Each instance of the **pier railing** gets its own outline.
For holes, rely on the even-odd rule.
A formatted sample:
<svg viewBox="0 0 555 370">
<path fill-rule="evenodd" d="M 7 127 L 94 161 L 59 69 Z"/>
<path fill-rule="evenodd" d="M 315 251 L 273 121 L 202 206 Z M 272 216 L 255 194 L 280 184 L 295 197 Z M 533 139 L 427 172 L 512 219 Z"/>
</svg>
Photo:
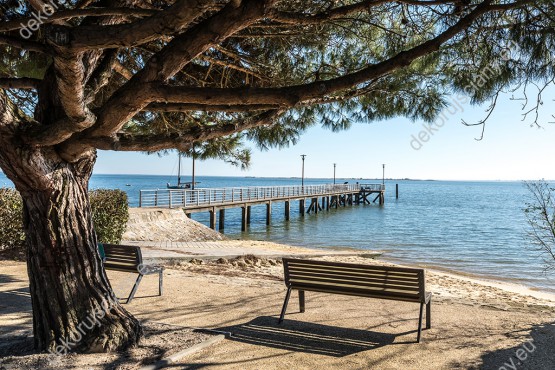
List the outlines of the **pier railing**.
<svg viewBox="0 0 555 370">
<path fill-rule="evenodd" d="M 187 189 L 166 189 L 144 190 L 140 191 L 139 207 L 167 207 L 196 208 L 206 206 L 213 206 L 254 202 L 259 201 L 269 201 L 279 199 L 299 198 L 332 194 L 353 193 L 361 191 L 362 186 L 375 189 L 374 191 L 381 191 L 383 186 L 380 184 L 326 184 L 324 185 L 288 186 L 260 187 L 215 188 Z"/>
<path fill-rule="evenodd" d="M 360 190 L 366 191 L 370 191 L 375 192 L 385 191 L 385 185 L 383 184 L 359 184 L 360 188 Z"/>
</svg>

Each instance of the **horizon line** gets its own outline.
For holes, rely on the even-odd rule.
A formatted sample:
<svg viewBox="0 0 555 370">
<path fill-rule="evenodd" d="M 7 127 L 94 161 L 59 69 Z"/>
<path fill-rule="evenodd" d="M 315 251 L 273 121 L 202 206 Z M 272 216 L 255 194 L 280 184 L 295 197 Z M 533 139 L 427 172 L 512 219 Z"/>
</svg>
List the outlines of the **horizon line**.
<svg viewBox="0 0 555 370">
<path fill-rule="evenodd" d="M 401 178 L 396 178 L 386 177 L 384 181 L 391 181 L 395 180 L 400 181 L 442 181 L 465 182 L 513 182 L 536 181 L 542 181 L 553 182 L 553 179 L 476 179 L 445 179 L 423 178 L 409 178 L 405 177 Z M 251 175 L 247 176 L 229 175 L 225 176 L 221 175 L 196 175 L 196 177 L 242 178 L 249 178 L 254 179 L 258 178 L 265 179 L 301 179 L 301 176 L 253 176 Z M 128 174 L 106 173 L 93 173 L 93 175 L 103 175 L 126 176 L 147 176 L 170 177 L 175 177 L 175 175 L 167 174 L 169 175 L 161 174 Z M 343 180 L 382 180 L 382 178 L 360 177 L 336 177 L 336 179 Z M 305 180 L 333 180 L 333 177 L 305 177 Z M 191 175 L 185 175 L 184 177 L 191 177 Z"/>
</svg>

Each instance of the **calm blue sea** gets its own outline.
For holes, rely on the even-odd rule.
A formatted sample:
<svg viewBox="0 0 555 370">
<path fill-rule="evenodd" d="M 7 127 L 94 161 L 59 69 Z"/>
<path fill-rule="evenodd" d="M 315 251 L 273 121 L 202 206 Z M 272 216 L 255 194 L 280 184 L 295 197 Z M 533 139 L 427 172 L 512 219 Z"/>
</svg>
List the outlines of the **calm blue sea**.
<svg viewBox="0 0 555 370">
<path fill-rule="evenodd" d="M 459 182 L 437 181 L 386 181 L 386 200 L 384 208 L 374 205 L 346 207 L 301 218 L 298 213 L 298 202 L 292 202 L 291 222 L 285 222 L 282 203 L 273 204 L 272 226 L 265 226 L 265 206 L 253 206 L 252 211 L 252 222 L 249 231 L 245 233 L 240 232 L 240 210 L 226 210 L 225 234 L 232 238 L 266 240 L 316 248 L 334 246 L 386 251 L 384 256 L 392 260 L 425 266 L 433 266 L 498 279 L 507 280 L 546 290 L 555 291 L 555 276 L 544 275 L 542 260 L 526 239 L 526 222 L 523 209 L 529 196 L 522 182 Z M 93 175 L 90 188 L 117 188 L 127 191 L 131 206 L 137 206 L 139 190 L 146 189 L 164 188 L 166 183 L 175 179 L 169 176 L 125 175 Z M 268 178 L 202 177 L 196 179 L 201 182 L 197 187 L 223 187 L 297 185 L 301 183 L 299 178 Z M 305 184 L 317 184 L 330 183 L 331 179 L 305 179 Z M 193 214 L 193 219 L 208 224 L 208 214 Z M 380 182 L 375 180 L 347 179 L 338 179 L 337 183 L 350 182 Z M 0 173 L 0 185 L 11 186 L 10 182 Z M 395 199 L 395 183 L 400 187 L 400 199 Z"/>
</svg>

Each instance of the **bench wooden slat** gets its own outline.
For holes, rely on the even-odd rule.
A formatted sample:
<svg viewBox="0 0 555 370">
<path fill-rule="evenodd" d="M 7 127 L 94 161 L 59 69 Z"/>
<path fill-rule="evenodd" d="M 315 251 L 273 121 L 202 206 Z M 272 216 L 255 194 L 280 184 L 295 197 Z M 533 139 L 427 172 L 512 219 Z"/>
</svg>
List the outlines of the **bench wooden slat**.
<svg viewBox="0 0 555 370">
<path fill-rule="evenodd" d="M 331 271 L 324 271 L 320 270 L 316 271 L 305 270 L 301 271 L 293 271 L 289 270 L 289 278 L 291 279 L 298 276 L 309 277 L 313 277 L 314 279 L 330 277 L 339 278 L 349 280 L 364 282 L 364 281 L 378 283 L 386 283 L 409 287 L 419 287 L 419 280 L 408 280 L 400 278 L 387 276 L 377 276 L 372 274 L 364 275 L 358 275 L 354 276 L 350 274 L 338 273 Z"/>
<path fill-rule="evenodd" d="M 320 277 L 315 279 L 311 276 L 298 276 L 289 279 L 289 285 L 295 285 L 301 282 L 316 284 L 333 284 L 357 287 L 361 289 L 389 289 L 401 292 L 418 295 L 420 291 L 419 287 L 398 285 L 399 284 L 393 284 L 386 282 L 377 282 L 379 283 L 364 281 L 357 281 L 332 277 L 324 278 Z"/>
<path fill-rule="evenodd" d="M 117 255 L 111 255 L 109 254 L 105 257 L 114 260 L 127 261 L 132 263 L 136 263 L 141 262 L 139 261 L 141 260 L 136 257 L 129 257 Z"/>
<path fill-rule="evenodd" d="M 133 265 L 138 265 L 137 261 L 135 260 L 127 260 L 115 259 L 108 257 L 105 259 L 110 262 L 122 264 Z"/>
<path fill-rule="evenodd" d="M 108 256 L 116 258 L 120 258 L 135 259 L 135 260 L 138 259 L 138 255 L 121 252 L 110 252 L 105 254 Z"/>
<path fill-rule="evenodd" d="M 354 296 L 370 298 L 377 298 L 389 300 L 396 300 L 416 303 L 420 303 L 420 296 L 405 295 L 387 292 L 383 292 L 375 291 L 372 295 L 372 292 L 366 291 L 361 291 L 354 289 L 334 289 L 330 287 L 311 285 L 305 285 L 300 284 L 291 288 L 301 291 L 308 291 L 324 293 L 340 294 L 341 295 Z"/>
<path fill-rule="evenodd" d="M 357 284 L 353 282 L 348 282 L 337 280 L 330 280 L 332 279 L 315 281 L 310 279 L 295 279 L 290 281 L 290 286 L 295 288 L 300 285 L 308 286 L 313 285 L 316 287 L 325 286 L 335 287 L 339 291 L 343 289 L 351 289 L 356 290 L 362 292 L 367 291 L 371 292 L 382 291 L 387 291 L 392 293 L 392 294 L 409 295 L 416 297 L 420 297 L 420 293 L 419 290 L 411 290 L 399 289 L 395 286 L 381 285 L 363 285 Z"/>
<path fill-rule="evenodd" d="M 105 266 L 105 268 L 111 270 L 116 271 L 129 272 L 133 272 L 137 273 L 138 272 L 136 267 L 129 267 L 113 265 L 108 265 L 110 266 Z"/>
<path fill-rule="evenodd" d="M 136 264 L 138 263 L 138 260 L 135 258 L 130 258 L 118 257 L 120 256 L 115 257 L 110 255 L 108 255 L 105 257 L 111 261 L 119 261 L 127 263 Z"/>
<path fill-rule="evenodd" d="M 323 261 L 307 260 L 285 258 L 282 260 L 287 262 L 290 266 L 300 265 L 315 266 L 327 266 L 335 268 L 343 268 L 352 270 L 359 269 L 364 271 L 369 270 L 379 270 L 387 272 L 403 272 L 413 274 L 418 271 L 421 271 L 422 269 L 407 268 L 403 267 L 391 266 L 393 267 L 385 266 L 370 265 L 346 263 Z"/>
<path fill-rule="evenodd" d="M 135 262 L 120 261 L 111 259 L 107 259 L 105 263 L 105 266 L 116 265 L 127 266 L 138 267 L 138 264 Z"/>
<path fill-rule="evenodd" d="M 291 273 L 295 271 L 312 271 L 316 272 L 321 271 L 346 274 L 354 276 L 365 276 L 372 275 L 377 277 L 384 276 L 392 277 L 409 281 L 418 281 L 419 276 L 417 273 L 407 274 L 408 273 L 388 272 L 386 271 L 369 269 L 365 271 L 361 269 L 351 270 L 346 269 L 342 268 L 326 267 L 322 266 L 310 266 L 302 265 L 304 266 L 289 265 L 288 268 L 289 272 Z"/>
</svg>

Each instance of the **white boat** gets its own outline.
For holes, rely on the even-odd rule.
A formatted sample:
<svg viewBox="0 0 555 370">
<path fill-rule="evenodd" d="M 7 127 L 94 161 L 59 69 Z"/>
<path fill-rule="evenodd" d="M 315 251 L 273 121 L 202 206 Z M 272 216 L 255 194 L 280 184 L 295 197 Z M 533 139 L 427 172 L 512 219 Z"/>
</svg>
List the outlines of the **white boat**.
<svg viewBox="0 0 555 370">
<path fill-rule="evenodd" d="M 181 179 L 181 160 L 182 156 L 180 152 L 179 154 L 178 165 L 178 177 L 177 184 L 173 185 L 169 183 L 167 183 L 167 189 L 194 189 L 194 185 L 195 185 L 199 182 L 194 182 L 194 157 L 193 160 L 193 181 L 191 182 L 182 182 Z"/>
</svg>

